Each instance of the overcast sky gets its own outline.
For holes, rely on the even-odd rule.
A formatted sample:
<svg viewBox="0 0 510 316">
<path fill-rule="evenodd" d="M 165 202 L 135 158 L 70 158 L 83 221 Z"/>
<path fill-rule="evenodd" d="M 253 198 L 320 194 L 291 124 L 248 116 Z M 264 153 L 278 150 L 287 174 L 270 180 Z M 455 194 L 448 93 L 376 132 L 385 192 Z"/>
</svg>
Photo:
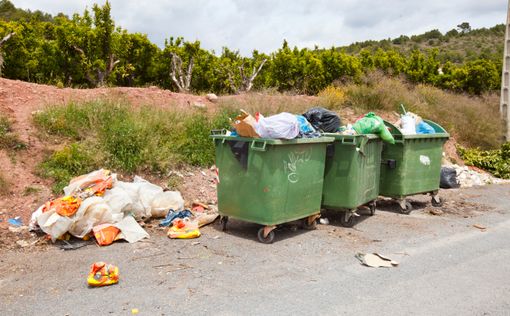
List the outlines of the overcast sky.
<svg viewBox="0 0 510 316">
<path fill-rule="evenodd" d="M 151 41 L 162 47 L 165 38 L 182 36 L 187 40 L 200 40 L 203 48 L 220 52 L 223 46 L 239 50 L 246 56 L 254 49 L 268 53 L 280 48 L 284 38 L 291 46 L 310 47 L 317 45 L 321 47 L 339 46 L 370 39 L 376 40 L 403 35 L 419 34 L 432 29 L 438 29 L 444 33 L 462 22 L 469 22 L 473 28 L 490 27 L 506 21 L 507 0 L 385 0 L 378 1 L 360 0 L 295 0 L 291 1 L 263 0 L 153 0 L 149 1 L 131 0 L 111 0 L 112 14 L 117 25 L 131 32 L 147 33 Z M 76 12 L 81 14 L 86 7 L 91 8 L 93 3 L 103 4 L 106 0 L 10 0 L 18 7 L 33 10 L 37 9 L 54 14 L 61 12 L 70 15 Z"/>
</svg>

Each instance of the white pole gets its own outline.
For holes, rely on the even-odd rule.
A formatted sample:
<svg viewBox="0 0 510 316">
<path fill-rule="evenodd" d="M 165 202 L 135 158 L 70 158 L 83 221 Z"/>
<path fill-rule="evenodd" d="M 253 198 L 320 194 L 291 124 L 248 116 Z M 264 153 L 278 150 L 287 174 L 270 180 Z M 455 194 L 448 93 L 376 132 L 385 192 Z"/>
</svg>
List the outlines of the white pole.
<svg viewBox="0 0 510 316">
<path fill-rule="evenodd" d="M 508 110 L 509 106 L 510 94 L 510 0 L 508 0 L 507 15 L 505 34 L 504 54 L 502 74 L 501 89 L 500 106 L 500 110 L 501 116 L 504 122 L 504 132 L 503 136 L 505 141 L 510 141 L 510 111 Z"/>
</svg>

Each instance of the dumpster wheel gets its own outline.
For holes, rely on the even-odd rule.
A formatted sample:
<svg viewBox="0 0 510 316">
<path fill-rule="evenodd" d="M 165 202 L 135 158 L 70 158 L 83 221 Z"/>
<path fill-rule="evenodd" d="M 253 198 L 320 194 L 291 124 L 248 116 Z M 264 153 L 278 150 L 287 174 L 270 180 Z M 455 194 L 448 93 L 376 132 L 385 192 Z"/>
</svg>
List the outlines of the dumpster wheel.
<svg viewBox="0 0 510 316">
<path fill-rule="evenodd" d="M 262 243 L 269 244 L 273 243 L 275 235 L 274 230 L 274 226 L 273 230 L 269 231 L 265 237 L 265 230 L 269 229 L 267 228 L 271 229 L 271 228 L 267 226 L 259 229 L 257 235 L 258 240 Z"/>
<path fill-rule="evenodd" d="M 226 231 L 227 230 L 228 216 L 221 216 L 220 219 L 221 230 L 224 231 Z"/>
<path fill-rule="evenodd" d="M 372 216 L 375 214 L 376 208 L 376 201 L 374 201 L 370 203 L 369 206 L 369 215 Z"/>
<path fill-rule="evenodd" d="M 349 228 L 354 226 L 355 216 L 353 211 L 346 211 L 341 213 L 340 220 L 341 225 L 345 227 L 349 227 Z"/>
<path fill-rule="evenodd" d="M 400 212 L 403 214 L 410 214 L 410 213 L 413 209 L 413 208 L 412 204 L 408 201 L 404 199 L 399 202 L 400 208 Z"/>
<path fill-rule="evenodd" d="M 437 207 L 441 207 L 443 205 L 444 199 L 436 195 L 433 195 L 431 199 L 431 202 L 432 206 Z"/>
<path fill-rule="evenodd" d="M 303 228 L 307 230 L 312 230 L 316 229 L 317 225 L 317 220 L 320 216 L 320 214 L 316 214 L 303 219 L 302 224 Z"/>
</svg>

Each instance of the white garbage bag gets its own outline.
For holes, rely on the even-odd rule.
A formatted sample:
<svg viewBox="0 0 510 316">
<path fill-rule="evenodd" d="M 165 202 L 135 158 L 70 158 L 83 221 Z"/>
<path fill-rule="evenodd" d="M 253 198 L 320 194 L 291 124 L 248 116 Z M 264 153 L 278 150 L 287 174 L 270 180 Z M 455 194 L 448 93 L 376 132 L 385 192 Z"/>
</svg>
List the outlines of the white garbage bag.
<svg viewBox="0 0 510 316">
<path fill-rule="evenodd" d="M 184 199 L 179 191 L 166 191 L 157 194 L 154 198 L 151 203 L 151 213 L 152 217 L 165 217 L 167 214 L 169 209 L 172 209 L 176 211 L 180 211 L 184 209 Z"/>
<path fill-rule="evenodd" d="M 107 204 L 102 197 L 92 196 L 83 201 L 78 210 L 71 218 L 74 219 L 74 223 L 69 227 L 68 231 L 71 235 L 82 238 L 90 232 L 94 226 L 107 223 L 114 223 L 122 219 L 123 215 L 113 216 L 112 211 L 108 204 Z"/>
<path fill-rule="evenodd" d="M 271 116 L 266 118 L 261 115 L 260 114 L 258 122 L 256 126 L 256 131 L 258 135 L 262 138 L 283 139 L 293 139 L 297 137 L 299 133 L 299 124 L 298 120 L 295 115 L 285 112 L 279 114 Z"/>
<path fill-rule="evenodd" d="M 37 223 L 42 231 L 50 235 L 53 242 L 58 238 L 67 232 L 73 223 L 72 219 L 68 217 L 61 216 L 57 214 L 55 210 L 51 210 L 43 213 L 41 212 L 37 218 Z"/>
</svg>

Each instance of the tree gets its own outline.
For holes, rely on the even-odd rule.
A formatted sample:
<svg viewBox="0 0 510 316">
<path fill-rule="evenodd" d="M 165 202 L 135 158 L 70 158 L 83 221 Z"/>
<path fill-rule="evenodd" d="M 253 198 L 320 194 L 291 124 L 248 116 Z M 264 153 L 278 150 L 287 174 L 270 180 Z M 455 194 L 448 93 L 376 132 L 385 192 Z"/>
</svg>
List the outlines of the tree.
<svg viewBox="0 0 510 316">
<path fill-rule="evenodd" d="M 457 28 L 461 34 L 465 34 L 470 32 L 471 31 L 471 27 L 469 23 L 467 22 L 462 22 L 461 24 L 457 25 Z"/>
<path fill-rule="evenodd" d="M 3 66 L 4 61 L 2 47 L 6 41 L 7 42 L 14 34 L 15 36 L 15 32 L 12 32 L 8 34 L 1 40 L 0 41 L 0 75 L 1 77 Z"/>
</svg>

